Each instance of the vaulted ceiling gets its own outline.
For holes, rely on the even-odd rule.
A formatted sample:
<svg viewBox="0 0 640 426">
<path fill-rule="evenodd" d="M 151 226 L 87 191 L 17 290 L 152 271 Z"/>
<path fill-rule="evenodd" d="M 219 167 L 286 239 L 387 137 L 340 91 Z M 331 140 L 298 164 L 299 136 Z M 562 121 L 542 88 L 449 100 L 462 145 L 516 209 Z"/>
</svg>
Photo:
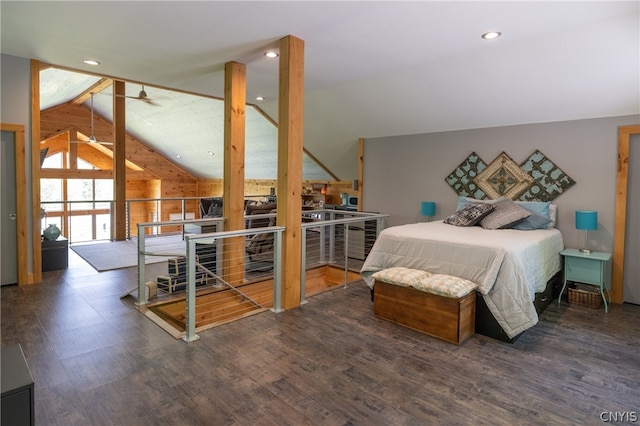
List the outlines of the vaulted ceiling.
<svg viewBox="0 0 640 426">
<path fill-rule="evenodd" d="M 155 87 L 214 97 L 223 96 L 223 65 L 230 60 L 247 64 L 247 100 L 265 95 L 266 101 L 255 104 L 277 123 L 277 61 L 268 61 L 262 54 L 289 33 L 305 41 L 305 149 L 342 180 L 357 177 L 357 138 L 374 137 L 636 114 L 640 114 L 640 2 L 634 1 L 505 2 L 459 2 L 397 1 L 363 2 L 320 1 L 298 2 L 251 1 L 37 2 L 1 1 L 2 52 L 63 67 L 114 77 L 130 82 L 127 94 L 136 95 L 142 82 L 150 95 L 167 97 L 158 100 L 159 106 L 127 104 L 129 122 L 139 121 L 140 130 L 146 127 L 143 107 L 156 112 L 181 101 L 171 93 L 155 93 Z M 180 147 L 196 136 L 183 127 L 171 148 Z M 492 29 L 503 33 L 497 40 L 483 40 L 479 35 Z M 109 101 L 106 93 L 95 98 L 102 114 Z M 102 65 L 93 68 L 81 63 L 85 59 L 97 59 Z M 208 127 L 217 125 L 208 117 Z M 180 124 L 168 119 L 178 129 Z"/>
</svg>

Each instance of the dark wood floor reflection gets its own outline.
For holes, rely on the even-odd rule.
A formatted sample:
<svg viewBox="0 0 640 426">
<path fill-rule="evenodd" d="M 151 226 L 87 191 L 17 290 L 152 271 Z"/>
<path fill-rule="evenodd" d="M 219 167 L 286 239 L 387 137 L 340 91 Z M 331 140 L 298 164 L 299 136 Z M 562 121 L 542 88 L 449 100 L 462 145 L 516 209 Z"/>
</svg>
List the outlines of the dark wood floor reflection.
<svg viewBox="0 0 640 426">
<path fill-rule="evenodd" d="M 543 314 L 539 324 L 511 345 L 477 335 L 459 347 L 374 318 L 368 288 L 361 282 L 310 298 L 305 306 L 278 314 L 267 312 L 206 331 L 199 341 L 187 344 L 168 335 L 135 309 L 132 298 L 118 298 L 136 284 L 136 268 L 97 273 L 71 252 L 69 270 L 45 273 L 42 285 L 2 287 L 2 344 L 21 343 L 35 380 L 36 425 L 310 425 L 541 424 L 602 424 L 601 413 L 640 412 L 640 306 L 613 305 L 610 314 L 584 307 L 552 304 Z"/>
</svg>

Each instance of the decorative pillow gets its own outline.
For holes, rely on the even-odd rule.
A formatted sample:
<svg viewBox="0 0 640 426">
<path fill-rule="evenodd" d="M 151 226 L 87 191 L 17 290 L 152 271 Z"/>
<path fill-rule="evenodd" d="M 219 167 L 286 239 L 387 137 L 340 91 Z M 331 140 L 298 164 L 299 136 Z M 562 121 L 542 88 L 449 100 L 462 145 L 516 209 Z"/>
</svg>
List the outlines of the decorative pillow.
<svg viewBox="0 0 640 426">
<path fill-rule="evenodd" d="M 526 230 L 547 229 L 548 224 L 551 223 L 551 219 L 540 214 L 532 212 L 529 217 L 515 224 L 512 229 L 522 230 Z"/>
<path fill-rule="evenodd" d="M 445 223 L 457 226 L 473 226 L 479 223 L 482 219 L 493 211 L 495 205 L 489 204 L 480 203 L 476 204 L 470 204 L 463 207 L 458 211 L 446 218 L 443 223 Z"/>
<path fill-rule="evenodd" d="M 547 226 L 548 230 L 556 227 L 557 215 L 557 205 L 555 204 L 550 204 L 549 207 L 549 217 L 551 221 Z"/>
<path fill-rule="evenodd" d="M 458 298 L 466 295 L 478 287 L 477 284 L 465 279 L 459 277 L 443 274 L 434 274 L 423 279 L 412 286 L 418 290 L 419 290 L 447 297 Z"/>
<path fill-rule="evenodd" d="M 480 203 L 487 204 L 494 204 L 504 199 L 504 197 L 501 197 L 497 199 L 477 199 L 470 197 L 459 196 L 458 203 L 455 211 L 461 210 L 460 209 L 466 205 L 471 204 L 476 204 Z"/>
<path fill-rule="evenodd" d="M 512 199 L 505 199 L 493 205 L 494 210 L 480 221 L 481 226 L 486 229 L 493 229 L 509 228 L 522 220 L 528 218 L 532 213 L 528 210 L 518 205 Z"/>
<path fill-rule="evenodd" d="M 391 267 L 393 268 L 384 269 L 373 274 L 372 277 L 377 280 L 391 284 L 406 286 L 413 286 L 424 279 L 429 277 L 432 274 L 426 271 L 401 267 Z"/>
</svg>

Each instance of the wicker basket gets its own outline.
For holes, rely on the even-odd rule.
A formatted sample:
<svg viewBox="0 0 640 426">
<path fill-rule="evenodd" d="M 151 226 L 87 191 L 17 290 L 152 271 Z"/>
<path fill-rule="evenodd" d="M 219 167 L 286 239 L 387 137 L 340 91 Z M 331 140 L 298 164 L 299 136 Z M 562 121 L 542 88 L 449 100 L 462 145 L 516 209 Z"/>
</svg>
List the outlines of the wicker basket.
<svg viewBox="0 0 640 426">
<path fill-rule="evenodd" d="M 600 293 L 596 290 L 592 291 L 585 290 L 577 288 L 568 287 L 568 295 L 569 303 L 574 304 L 585 306 L 596 309 L 600 308 L 602 302 L 602 298 Z"/>
</svg>

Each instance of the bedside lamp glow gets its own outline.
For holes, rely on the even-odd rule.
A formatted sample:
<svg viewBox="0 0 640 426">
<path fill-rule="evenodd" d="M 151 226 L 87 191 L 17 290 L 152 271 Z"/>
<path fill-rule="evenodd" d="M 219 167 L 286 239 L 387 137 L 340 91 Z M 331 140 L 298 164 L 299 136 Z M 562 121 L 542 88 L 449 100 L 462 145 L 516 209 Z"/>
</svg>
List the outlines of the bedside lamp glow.
<svg viewBox="0 0 640 426">
<path fill-rule="evenodd" d="M 587 248 L 588 242 L 588 230 L 597 230 L 598 226 L 597 227 L 598 222 L 597 211 L 589 210 L 580 210 L 575 212 L 576 229 L 585 231 L 585 236 L 584 247 L 580 251 L 584 253 L 589 253 L 592 251 Z"/>
<path fill-rule="evenodd" d="M 429 218 L 435 216 L 436 204 L 435 202 L 431 201 L 423 201 L 421 204 L 421 213 L 423 216 L 427 216 Z"/>
</svg>

